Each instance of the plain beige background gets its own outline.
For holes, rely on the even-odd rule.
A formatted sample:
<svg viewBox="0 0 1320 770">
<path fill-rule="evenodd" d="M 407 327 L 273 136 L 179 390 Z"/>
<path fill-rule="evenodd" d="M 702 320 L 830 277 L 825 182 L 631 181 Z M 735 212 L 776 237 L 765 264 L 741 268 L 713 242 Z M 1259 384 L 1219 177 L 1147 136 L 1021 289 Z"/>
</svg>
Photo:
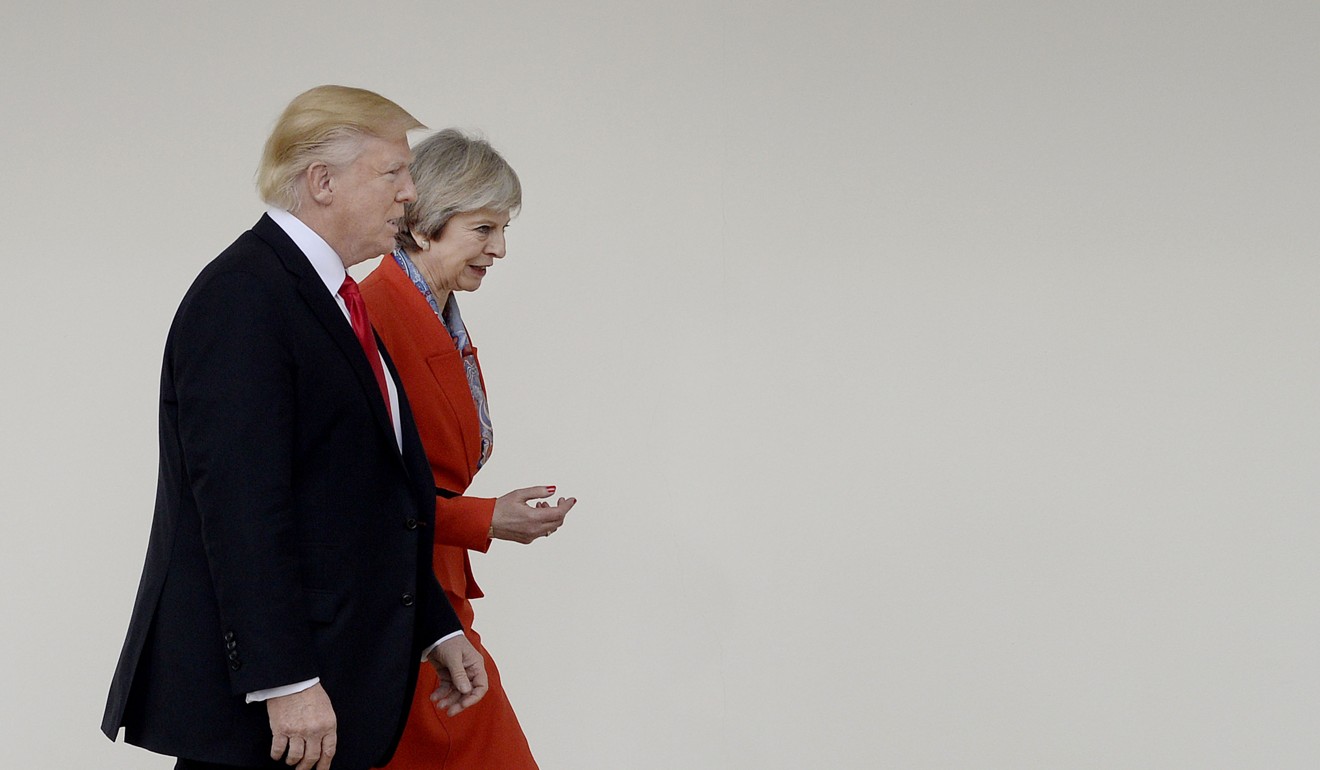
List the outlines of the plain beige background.
<svg viewBox="0 0 1320 770">
<path fill-rule="evenodd" d="M 528 547 L 500 543 L 474 567 L 488 594 L 477 615 L 544 770 L 643 768 L 1312 768 L 1320 764 L 1320 519 L 1320 311 L 1317 29 L 1315 2 L 701 2 L 407 3 L 322 2 L 100 3 L 8 1 L 0 14 L 0 236 L 4 242 L 3 334 L 0 736 L 7 768 L 164 768 L 170 764 L 96 731 L 137 582 L 154 498 L 158 362 L 171 315 L 195 273 L 261 213 L 251 180 L 264 135 L 291 96 L 320 82 L 366 86 L 395 99 L 431 126 L 481 130 L 521 172 L 527 205 L 509 232 L 510 254 L 463 305 L 489 380 L 498 446 L 476 492 L 553 482 L 582 501 L 561 533 Z"/>
</svg>

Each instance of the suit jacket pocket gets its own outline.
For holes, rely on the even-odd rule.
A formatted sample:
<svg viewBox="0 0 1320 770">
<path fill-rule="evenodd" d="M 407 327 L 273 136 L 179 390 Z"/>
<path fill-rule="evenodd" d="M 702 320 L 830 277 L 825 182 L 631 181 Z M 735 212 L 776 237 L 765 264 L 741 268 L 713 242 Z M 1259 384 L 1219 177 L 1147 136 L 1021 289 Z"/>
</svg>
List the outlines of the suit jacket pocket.
<svg viewBox="0 0 1320 770">
<path fill-rule="evenodd" d="M 331 589 L 335 586 L 334 575 L 340 566 L 339 549 L 337 545 L 317 543 L 303 543 L 300 558 L 303 585 L 310 590 L 323 591 Z"/>
</svg>

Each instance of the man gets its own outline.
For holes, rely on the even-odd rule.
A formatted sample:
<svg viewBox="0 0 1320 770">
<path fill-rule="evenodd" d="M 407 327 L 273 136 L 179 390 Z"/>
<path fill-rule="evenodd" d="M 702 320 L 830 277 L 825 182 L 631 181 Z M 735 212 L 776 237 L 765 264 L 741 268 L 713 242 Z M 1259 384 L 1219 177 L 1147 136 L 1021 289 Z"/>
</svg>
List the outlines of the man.
<svg viewBox="0 0 1320 770">
<path fill-rule="evenodd" d="M 268 213 L 203 270 L 182 301 L 167 339 L 161 383 L 159 480 L 154 520 L 141 584 L 101 728 L 113 741 L 122 725 L 128 742 L 178 758 L 179 770 L 280 767 L 357 770 L 388 760 L 402 730 L 420 658 L 425 654 L 442 677 L 435 700 L 453 714 L 477 702 L 487 690 L 485 669 L 431 573 L 431 542 L 435 495 L 429 468 L 392 365 L 370 329 L 360 296 L 344 268 L 391 250 L 404 203 L 415 199 L 406 131 L 423 126 L 393 102 L 361 89 L 325 85 L 298 96 L 285 110 L 267 142 L 257 180 Z"/>
</svg>

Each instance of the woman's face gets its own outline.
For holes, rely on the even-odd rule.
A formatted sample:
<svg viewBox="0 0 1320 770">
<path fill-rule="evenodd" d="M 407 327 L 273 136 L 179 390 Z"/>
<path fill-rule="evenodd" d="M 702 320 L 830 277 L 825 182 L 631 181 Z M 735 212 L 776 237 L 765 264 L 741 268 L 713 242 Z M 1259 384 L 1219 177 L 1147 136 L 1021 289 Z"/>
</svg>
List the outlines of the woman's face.
<svg viewBox="0 0 1320 770">
<path fill-rule="evenodd" d="M 486 271 L 496 260 L 505 256 L 505 230 L 510 218 L 508 212 L 489 209 L 479 209 L 453 215 L 444 226 L 439 237 L 432 240 L 414 257 L 414 261 L 427 279 L 434 291 L 474 291 L 480 287 Z"/>
</svg>

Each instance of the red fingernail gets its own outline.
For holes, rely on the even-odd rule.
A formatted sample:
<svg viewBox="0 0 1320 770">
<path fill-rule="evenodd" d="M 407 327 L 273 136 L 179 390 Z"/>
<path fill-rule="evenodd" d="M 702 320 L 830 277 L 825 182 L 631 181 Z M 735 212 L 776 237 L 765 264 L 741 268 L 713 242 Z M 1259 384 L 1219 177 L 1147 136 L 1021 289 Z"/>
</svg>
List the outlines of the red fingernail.
<svg viewBox="0 0 1320 770">
<path fill-rule="evenodd" d="M 547 487 L 548 491 L 548 494 L 554 494 L 556 487 L 557 486 L 551 485 Z"/>
</svg>

